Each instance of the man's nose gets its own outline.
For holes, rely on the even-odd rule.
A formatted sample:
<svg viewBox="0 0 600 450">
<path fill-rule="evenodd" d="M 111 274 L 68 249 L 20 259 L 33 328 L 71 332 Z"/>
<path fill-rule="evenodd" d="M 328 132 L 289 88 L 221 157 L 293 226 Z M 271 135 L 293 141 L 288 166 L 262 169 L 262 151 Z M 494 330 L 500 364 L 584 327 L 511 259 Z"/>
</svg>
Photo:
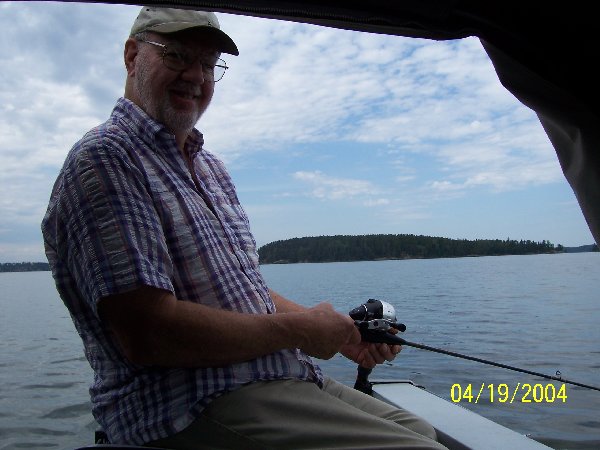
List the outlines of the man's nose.
<svg viewBox="0 0 600 450">
<path fill-rule="evenodd" d="M 200 59 L 195 60 L 190 66 L 183 70 L 181 76 L 182 78 L 195 81 L 197 83 L 202 84 L 206 81 L 208 81 L 208 79 L 205 71 L 204 64 Z"/>
</svg>

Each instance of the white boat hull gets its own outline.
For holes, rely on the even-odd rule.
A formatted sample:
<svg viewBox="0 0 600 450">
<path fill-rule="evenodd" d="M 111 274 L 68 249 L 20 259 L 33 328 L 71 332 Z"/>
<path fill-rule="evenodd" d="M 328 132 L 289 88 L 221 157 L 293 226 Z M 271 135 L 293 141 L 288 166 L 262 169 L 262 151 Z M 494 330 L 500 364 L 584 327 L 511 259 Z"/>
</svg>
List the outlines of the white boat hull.
<svg viewBox="0 0 600 450">
<path fill-rule="evenodd" d="M 459 405 L 450 402 L 415 385 L 411 381 L 405 380 L 391 382 L 387 381 L 373 381 L 373 396 L 394 405 L 410 411 L 426 420 L 437 430 L 439 441 L 451 450 L 504 450 L 508 449 L 531 450 L 547 450 L 551 448 L 477 414 Z"/>
</svg>

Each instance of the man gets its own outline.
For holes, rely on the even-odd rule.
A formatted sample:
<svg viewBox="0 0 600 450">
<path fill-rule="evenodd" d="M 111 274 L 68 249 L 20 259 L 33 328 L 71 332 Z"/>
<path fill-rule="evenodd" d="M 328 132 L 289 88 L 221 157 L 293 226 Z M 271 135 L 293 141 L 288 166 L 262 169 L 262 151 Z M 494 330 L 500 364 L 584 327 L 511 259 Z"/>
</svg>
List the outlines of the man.
<svg viewBox="0 0 600 450">
<path fill-rule="evenodd" d="M 144 7 L 135 21 L 123 52 L 127 74 L 124 98 L 119 99 L 108 121 L 86 134 L 71 150 L 55 185 L 42 226 L 46 250 L 61 297 L 69 309 L 96 377 L 90 389 L 94 414 L 112 442 L 178 448 L 350 448 L 441 448 L 431 427 L 419 419 L 326 378 L 309 357 L 330 358 L 339 351 L 367 368 L 394 358 L 401 348 L 363 343 L 350 317 L 335 312 L 329 303 L 306 309 L 268 289 L 260 273 L 255 242 L 231 181 L 221 162 L 203 148 L 203 136 L 193 127 L 211 102 L 215 84 L 227 69 L 220 53 L 239 54 L 234 41 L 221 30 L 214 13 Z"/>
</svg>

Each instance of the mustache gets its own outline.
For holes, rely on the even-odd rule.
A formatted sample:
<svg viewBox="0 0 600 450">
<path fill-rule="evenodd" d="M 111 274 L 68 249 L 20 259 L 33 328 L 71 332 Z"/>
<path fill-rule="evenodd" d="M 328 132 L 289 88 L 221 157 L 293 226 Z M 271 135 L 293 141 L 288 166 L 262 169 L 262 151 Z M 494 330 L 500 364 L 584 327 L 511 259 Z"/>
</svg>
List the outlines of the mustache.
<svg viewBox="0 0 600 450">
<path fill-rule="evenodd" d="M 175 80 L 169 87 L 170 89 L 175 90 L 182 93 L 194 96 L 199 96 L 202 94 L 202 90 L 201 86 L 197 85 L 197 84 L 181 80 Z"/>
</svg>

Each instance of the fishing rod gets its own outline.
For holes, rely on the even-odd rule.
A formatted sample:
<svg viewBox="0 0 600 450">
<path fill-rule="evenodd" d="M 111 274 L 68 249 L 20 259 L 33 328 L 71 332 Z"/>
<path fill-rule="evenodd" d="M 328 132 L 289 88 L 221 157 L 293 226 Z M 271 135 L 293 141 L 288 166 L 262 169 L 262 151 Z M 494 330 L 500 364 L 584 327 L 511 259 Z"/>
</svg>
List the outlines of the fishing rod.
<svg viewBox="0 0 600 450">
<path fill-rule="evenodd" d="M 353 309 L 349 313 L 359 330 L 363 341 L 377 343 L 384 343 L 392 345 L 404 345 L 447 355 L 532 375 L 593 390 L 600 391 L 600 387 L 593 386 L 562 378 L 559 371 L 553 376 L 508 365 L 484 359 L 408 341 L 394 333 L 406 331 L 406 325 L 397 322 L 394 307 L 386 302 L 370 298 L 367 302 Z M 370 393 L 371 389 L 368 377 L 372 370 L 359 366 L 355 389 Z"/>
</svg>

